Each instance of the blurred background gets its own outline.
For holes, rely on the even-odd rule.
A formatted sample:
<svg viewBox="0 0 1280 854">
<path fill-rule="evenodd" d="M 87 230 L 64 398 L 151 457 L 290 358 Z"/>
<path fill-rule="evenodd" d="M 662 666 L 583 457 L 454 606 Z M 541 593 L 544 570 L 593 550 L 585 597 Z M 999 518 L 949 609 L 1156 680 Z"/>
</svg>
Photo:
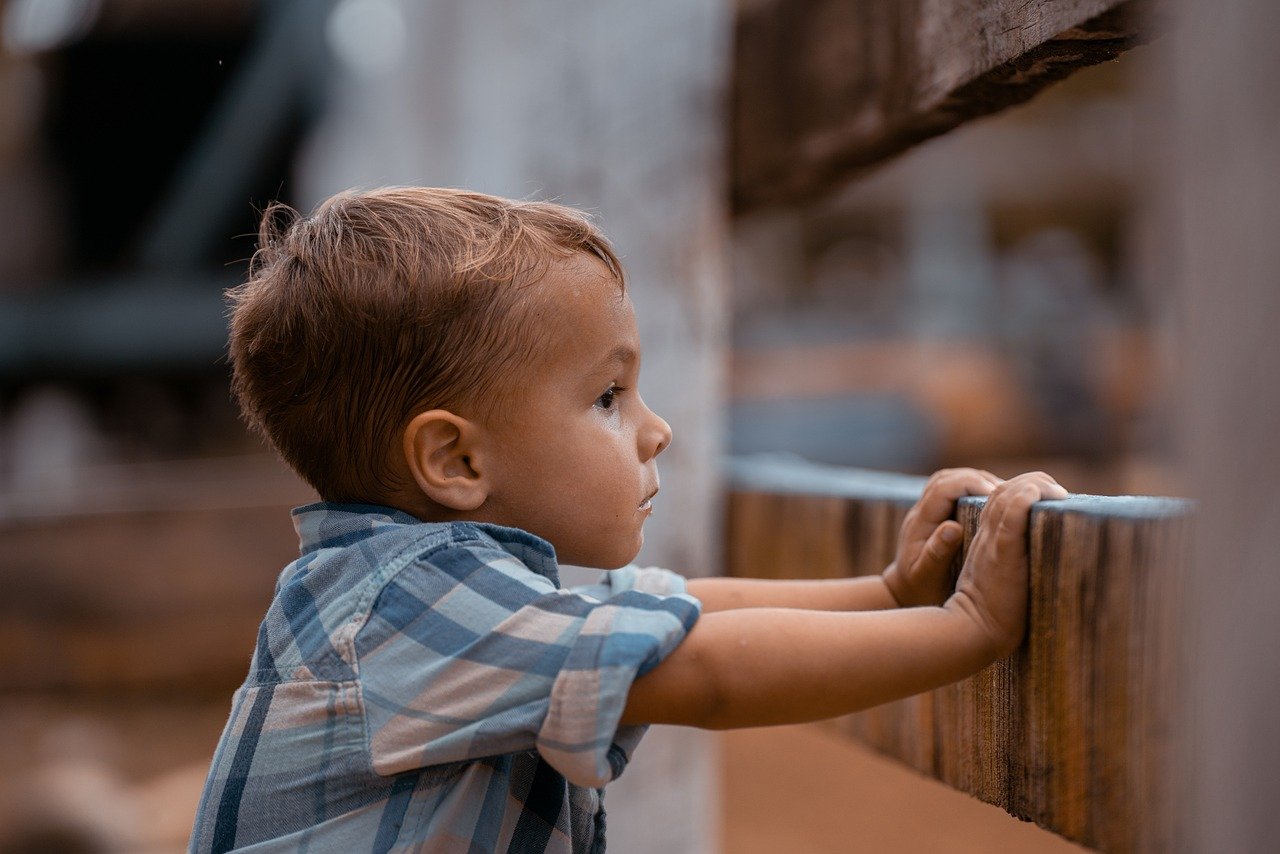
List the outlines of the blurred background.
<svg viewBox="0 0 1280 854">
<path fill-rule="evenodd" d="M 227 391 L 223 290 L 239 281 L 254 250 L 258 211 L 275 198 L 305 209 L 344 187 L 423 182 L 559 200 L 597 212 L 628 264 L 646 347 L 646 396 L 676 427 L 660 508 L 647 558 L 702 574 L 716 572 L 720 455 L 788 454 L 823 463 L 923 473 L 948 465 L 983 465 L 1000 474 L 1045 467 L 1077 493 L 1179 493 L 1168 414 L 1173 356 L 1144 195 L 1143 48 L 1075 74 L 1024 105 L 956 129 L 802 204 L 735 206 L 728 186 L 734 17 L 753 3 L 596 4 L 340 0 L 7 0 L 0 4 L 0 446 L 0 851 L 169 851 L 183 848 L 204 773 L 277 573 L 297 549 L 286 510 L 313 497 L 240 423 Z M 866 765 L 867 792 L 832 799 L 902 796 L 874 812 L 938 797 L 939 822 L 966 822 L 975 849 L 1061 850 L 1065 842 L 1033 836 L 1002 814 L 839 745 L 780 730 L 769 738 L 653 734 L 655 763 L 611 788 L 611 828 L 618 850 L 784 850 L 758 816 L 808 808 L 817 837 L 789 850 L 842 850 L 849 831 L 811 792 L 786 808 L 751 784 L 827 758 Z M 666 816 L 657 841 L 624 843 L 655 814 Z"/>
<path fill-rule="evenodd" d="M 949 465 L 981 465 L 1003 475 L 1043 467 L 1080 492 L 1112 493 L 1172 491 L 1171 434 L 1165 413 L 1170 362 L 1161 336 L 1170 306 L 1145 265 L 1150 226 L 1137 151 L 1147 142 L 1135 90 L 1147 60 L 1141 47 L 1112 62 L 1084 69 L 1029 102 L 937 137 L 816 201 L 778 211 L 746 212 L 732 220 L 731 452 L 785 451 L 823 462 L 924 473 Z"/>
</svg>

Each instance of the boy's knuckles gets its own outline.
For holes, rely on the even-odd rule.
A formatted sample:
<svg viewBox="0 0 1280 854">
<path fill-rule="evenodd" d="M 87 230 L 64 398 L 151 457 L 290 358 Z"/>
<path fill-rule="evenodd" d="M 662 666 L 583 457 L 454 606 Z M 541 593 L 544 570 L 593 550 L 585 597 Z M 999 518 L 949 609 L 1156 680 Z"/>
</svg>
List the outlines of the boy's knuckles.
<svg viewBox="0 0 1280 854">
<path fill-rule="evenodd" d="M 1007 548 L 1016 545 L 1020 545 L 1022 540 L 1026 533 L 1026 527 L 1017 523 L 1016 521 L 1007 521 L 1002 522 L 998 530 L 997 541 L 998 547 Z"/>
<path fill-rule="evenodd" d="M 954 553 L 958 548 L 962 539 L 958 536 L 953 540 L 947 540 L 944 536 L 945 530 L 940 529 L 930 540 L 928 546 L 928 551 L 935 557 L 948 557 Z"/>
</svg>

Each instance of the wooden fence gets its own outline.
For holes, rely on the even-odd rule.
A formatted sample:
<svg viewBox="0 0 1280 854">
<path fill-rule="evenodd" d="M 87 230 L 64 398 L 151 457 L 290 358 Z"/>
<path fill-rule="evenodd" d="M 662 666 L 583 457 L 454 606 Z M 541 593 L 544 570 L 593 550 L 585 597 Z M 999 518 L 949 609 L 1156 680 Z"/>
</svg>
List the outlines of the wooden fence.
<svg viewBox="0 0 1280 854">
<path fill-rule="evenodd" d="M 1110 852 L 1167 851 L 1171 842 L 1164 791 L 1179 634 L 1173 618 L 1183 557 L 1188 552 L 1189 502 L 1166 499 L 1079 497 L 1036 505 L 1031 519 L 1031 623 L 1027 641 L 1015 655 L 958 684 L 845 718 L 830 724 L 933 777 L 1087 846 Z M 7 692 L 175 686 L 224 693 L 242 677 L 254 632 L 279 568 L 297 548 L 283 521 L 286 507 L 306 498 L 289 477 L 234 471 L 183 472 L 204 485 L 171 492 L 100 495 L 96 511 L 55 512 L 33 499 L 0 507 L 0 527 L 14 584 L 0 618 Z M 727 543 L 728 572 L 751 577 L 836 577 L 879 573 L 892 558 L 897 529 L 924 482 L 920 478 L 828 468 L 792 461 L 735 461 L 730 465 Z M 964 498 L 958 516 L 972 535 L 983 501 Z"/>
<path fill-rule="evenodd" d="M 1175 499 L 1077 496 L 1064 501 L 1043 502 L 1033 507 L 1030 538 L 1031 574 L 1030 625 L 1027 639 L 1014 656 L 954 685 L 835 721 L 838 729 L 944 782 L 1079 843 L 1107 852 L 1164 851 L 1170 847 L 1168 809 L 1162 785 L 1170 756 L 1169 729 L 1178 667 L 1177 592 L 1188 544 L 1191 503 Z M 727 534 L 728 574 L 747 577 L 837 577 L 879 573 L 892 560 L 898 527 L 924 482 L 919 478 L 821 467 L 792 460 L 737 460 L 730 465 Z M 985 499 L 962 499 L 957 516 L 966 528 L 966 550 Z"/>
<path fill-rule="evenodd" d="M 116 691 L 205 693 L 223 699 L 243 680 L 259 622 L 270 602 L 278 571 L 297 555 L 297 539 L 288 522 L 289 507 L 315 499 L 277 460 L 264 456 L 128 467 L 86 473 L 72 494 L 26 493 L 0 496 L 0 540 L 6 592 L 0 607 L 0 704 L 22 693 Z"/>
</svg>

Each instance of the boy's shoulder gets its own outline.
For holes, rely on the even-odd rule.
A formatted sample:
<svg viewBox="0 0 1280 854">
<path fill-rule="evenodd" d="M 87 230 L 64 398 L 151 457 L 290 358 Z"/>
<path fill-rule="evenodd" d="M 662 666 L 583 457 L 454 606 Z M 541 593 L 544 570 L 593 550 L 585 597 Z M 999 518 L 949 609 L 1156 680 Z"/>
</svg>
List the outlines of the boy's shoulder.
<svg viewBox="0 0 1280 854">
<path fill-rule="evenodd" d="M 320 503 L 297 508 L 291 513 L 299 539 L 299 558 L 287 566 L 280 576 L 278 590 L 301 580 L 310 587 L 342 580 L 349 584 L 361 580 L 379 587 L 410 565 L 421 564 L 463 570 L 468 561 L 483 562 L 510 558 L 554 584 L 558 584 L 558 567 L 554 549 L 548 542 L 526 531 L 482 522 L 425 522 L 397 509 L 374 505 Z"/>
<path fill-rule="evenodd" d="M 251 679 L 274 682 L 296 678 L 346 681 L 355 678 L 361 648 L 375 646 L 451 597 L 507 608 L 536 597 L 554 593 L 560 588 L 554 548 L 544 540 L 523 530 L 476 522 L 426 523 L 396 509 L 373 505 L 337 504 L 321 502 L 294 509 L 293 520 L 299 536 L 300 556 L 282 570 L 259 636 Z"/>
<path fill-rule="evenodd" d="M 611 625 L 637 620 L 646 626 L 635 631 L 662 634 L 672 625 L 686 631 L 697 617 L 698 603 L 687 595 L 683 578 L 666 570 L 630 566 L 607 572 L 598 584 L 570 589 L 561 586 L 554 548 L 547 541 L 527 531 L 481 522 L 426 523 L 395 509 L 379 506 L 318 503 L 299 508 L 293 514 L 302 554 L 282 573 L 259 635 L 249 682 L 260 684 L 302 680 L 358 682 L 372 660 L 400 659 L 388 650 L 411 648 L 445 658 L 463 654 L 478 638 L 515 633 L 526 639 L 557 637 L 608 601 Z M 658 611 L 669 612 L 670 621 L 660 617 Z M 667 597 L 665 604 L 648 597 Z M 648 626 L 656 617 L 661 627 Z"/>
</svg>

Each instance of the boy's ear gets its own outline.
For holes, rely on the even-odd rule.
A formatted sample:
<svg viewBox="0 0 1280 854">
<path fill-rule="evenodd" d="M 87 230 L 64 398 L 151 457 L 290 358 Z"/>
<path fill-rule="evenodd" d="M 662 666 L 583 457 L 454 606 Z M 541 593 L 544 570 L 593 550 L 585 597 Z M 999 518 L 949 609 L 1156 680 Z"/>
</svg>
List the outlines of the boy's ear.
<svg viewBox="0 0 1280 854">
<path fill-rule="evenodd" d="M 459 511 L 476 510 L 488 498 L 488 484 L 481 471 L 475 453 L 479 429 L 477 425 L 446 410 L 437 409 L 419 413 L 408 423 L 403 435 L 403 451 L 408 468 L 418 487 L 427 498 L 440 505 Z"/>
</svg>

